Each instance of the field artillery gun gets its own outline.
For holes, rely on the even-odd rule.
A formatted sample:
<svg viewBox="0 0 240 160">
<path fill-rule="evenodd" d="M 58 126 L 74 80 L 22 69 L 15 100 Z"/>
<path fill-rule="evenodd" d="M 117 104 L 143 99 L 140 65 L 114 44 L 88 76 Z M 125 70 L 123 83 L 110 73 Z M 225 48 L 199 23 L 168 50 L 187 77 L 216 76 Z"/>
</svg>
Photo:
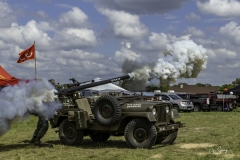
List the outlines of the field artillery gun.
<svg viewBox="0 0 240 160">
<path fill-rule="evenodd" d="M 72 79 L 68 79 L 74 83 L 71 83 L 67 84 L 67 87 L 70 88 L 74 87 L 79 86 L 82 84 L 93 82 L 93 79 L 92 81 L 80 82 L 75 79 L 76 78 L 70 78 Z"/>
<path fill-rule="evenodd" d="M 88 99 L 82 97 L 79 91 L 92 87 L 131 78 L 129 75 L 119 77 L 110 79 L 76 86 L 72 88 L 64 89 L 58 91 L 59 100 L 62 104 L 62 109 L 57 111 L 53 119 L 51 119 L 51 124 L 52 128 L 58 128 L 59 137 L 61 142 L 66 145 L 76 145 L 80 144 L 85 136 L 89 136 L 94 141 L 107 141 L 110 136 L 124 136 L 127 143 L 131 148 L 150 148 L 156 144 L 172 144 L 177 137 L 178 129 L 186 125 L 183 123 L 174 121 L 175 118 L 179 118 L 178 112 L 173 108 L 172 104 L 167 102 L 145 101 L 142 95 L 114 95 L 106 94 L 101 96 L 96 99 Z"/>
</svg>

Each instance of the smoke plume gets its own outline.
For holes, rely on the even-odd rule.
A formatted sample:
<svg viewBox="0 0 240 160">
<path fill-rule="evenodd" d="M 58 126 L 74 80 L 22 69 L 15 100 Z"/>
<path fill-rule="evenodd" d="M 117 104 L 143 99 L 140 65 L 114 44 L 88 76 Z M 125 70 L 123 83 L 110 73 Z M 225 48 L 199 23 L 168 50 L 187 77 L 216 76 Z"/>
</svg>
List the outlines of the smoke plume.
<svg viewBox="0 0 240 160">
<path fill-rule="evenodd" d="M 180 40 L 166 45 L 166 50 L 165 50 L 163 58 L 158 59 L 157 62 L 153 62 L 152 64 L 142 64 L 135 62 L 127 60 L 123 63 L 122 69 L 124 73 L 130 73 L 131 77 L 132 77 L 126 87 L 127 88 L 132 91 L 143 91 L 148 84 L 155 79 L 159 80 L 161 85 L 171 84 L 176 82 L 178 78 L 196 78 L 200 72 L 206 69 L 207 60 L 208 58 L 206 54 L 206 49 L 201 46 L 196 44 L 191 40 Z"/>
<path fill-rule="evenodd" d="M 49 117 L 47 118 L 51 118 L 54 116 L 54 112 L 59 109 L 61 108 L 61 104 L 53 100 L 57 97 L 56 96 L 53 90 L 54 88 L 51 83 L 50 83 L 46 80 L 44 79 L 40 81 L 31 81 L 27 83 L 21 81 L 18 85 L 10 86 L 3 88 L 0 92 L 0 137 L 10 129 L 12 123 L 16 120 L 24 118 L 28 118 L 31 114 L 44 115 Z"/>
</svg>

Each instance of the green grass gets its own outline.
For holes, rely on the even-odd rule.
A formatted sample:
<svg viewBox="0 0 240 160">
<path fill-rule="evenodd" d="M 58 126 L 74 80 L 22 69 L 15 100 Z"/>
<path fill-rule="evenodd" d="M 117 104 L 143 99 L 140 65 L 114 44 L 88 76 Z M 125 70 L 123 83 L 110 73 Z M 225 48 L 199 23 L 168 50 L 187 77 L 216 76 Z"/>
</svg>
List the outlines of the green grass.
<svg viewBox="0 0 240 160">
<path fill-rule="evenodd" d="M 202 160 L 217 159 L 240 159 L 240 111 L 235 112 L 218 112 L 180 113 L 181 118 L 179 120 L 186 123 L 186 127 L 179 129 L 178 136 L 173 145 L 156 145 L 151 149 L 130 149 L 126 143 L 124 137 L 112 137 L 106 142 L 102 142 L 100 143 L 91 141 L 90 137 L 85 137 L 82 144 L 78 146 L 65 146 L 61 144 L 58 138 L 58 134 L 50 126 L 46 135 L 41 141 L 51 143 L 55 146 L 53 148 L 43 147 L 40 148 L 36 146 L 27 143 L 31 138 L 37 122 L 37 118 L 33 116 L 26 120 L 13 122 L 11 129 L 4 135 L 0 139 L 0 160 L 12 160 L 10 159 L 18 160 L 47 160 L 52 159 L 64 160 L 68 159 L 75 160 L 87 159 L 96 160 L 135 160 L 148 159 L 152 160 L 159 159 L 168 159 L 191 160 L 198 159 Z M 219 153 L 217 150 L 220 145 L 222 150 L 227 150 L 227 153 Z M 208 152 L 213 150 L 213 153 Z"/>
</svg>

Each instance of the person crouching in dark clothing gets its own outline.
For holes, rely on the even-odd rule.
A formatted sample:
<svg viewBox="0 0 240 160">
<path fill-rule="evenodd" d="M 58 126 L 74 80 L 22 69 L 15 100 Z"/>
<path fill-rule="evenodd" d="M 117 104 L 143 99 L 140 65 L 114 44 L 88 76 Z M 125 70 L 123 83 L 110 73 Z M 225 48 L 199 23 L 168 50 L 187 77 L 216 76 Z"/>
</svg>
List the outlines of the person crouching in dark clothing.
<svg viewBox="0 0 240 160">
<path fill-rule="evenodd" d="M 37 116 L 38 116 L 38 120 L 36 128 L 33 134 L 33 136 L 31 140 L 30 139 L 30 143 L 34 143 L 35 145 L 39 145 L 41 144 L 41 140 L 42 136 L 43 138 L 46 133 L 49 127 L 48 118 L 47 116 L 40 115 L 36 114 L 38 115 L 34 114 Z M 50 82 L 55 88 L 56 84 L 54 79 L 51 79 L 47 81 Z"/>
<path fill-rule="evenodd" d="M 31 143 L 35 143 L 33 144 L 37 145 L 41 144 L 41 140 L 40 142 L 41 139 L 46 133 L 49 127 L 48 120 L 49 119 L 45 116 L 38 116 L 38 121 L 37 126 L 33 134 L 33 136 L 30 142 Z"/>
</svg>

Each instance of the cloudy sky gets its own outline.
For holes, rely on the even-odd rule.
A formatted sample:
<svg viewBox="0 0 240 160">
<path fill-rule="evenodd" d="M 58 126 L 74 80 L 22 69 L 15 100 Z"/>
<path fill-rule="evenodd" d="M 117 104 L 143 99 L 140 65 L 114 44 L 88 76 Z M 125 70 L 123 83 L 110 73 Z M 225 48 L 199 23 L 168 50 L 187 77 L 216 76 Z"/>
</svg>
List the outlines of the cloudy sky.
<svg viewBox="0 0 240 160">
<path fill-rule="evenodd" d="M 110 0 L 89 0 L 67 1 L 60 0 L 56 1 L 50 0 L 0 0 L 0 65 L 13 76 L 19 78 L 29 79 L 35 76 L 34 68 L 35 64 L 33 60 L 26 61 L 20 64 L 16 63 L 19 57 L 19 53 L 23 50 L 31 46 L 35 40 L 36 49 L 37 78 L 54 78 L 57 82 L 64 83 L 70 83 L 69 78 L 74 78 L 80 81 L 86 81 L 99 77 L 103 79 L 124 75 L 126 74 L 126 59 L 141 64 L 137 66 L 143 67 L 146 64 L 154 64 L 156 68 L 168 66 L 165 61 L 182 59 L 185 55 L 175 49 L 185 45 L 189 46 L 192 45 L 189 50 L 198 53 L 202 52 L 202 56 L 195 60 L 194 65 L 201 64 L 200 69 L 198 68 L 199 73 L 194 76 L 183 76 L 175 75 L 176 83 L 185 82 L 189 84 L 204 83 L 208 83 L 214 85 L 219 85 L 228 84 L 240 77 L 240 39 L 240 1 L 236 0 Z M 173 58 L 163 58 L 167 49 L 171 56 L 178 55 Z M 181 60 L 182 63 L 189 64 L 189 61 Z M 179 66 L 174 63 L 172 67 Z M 182 78 L 180 77 L 194 77 L 192 78 Z"/>
</svg>

